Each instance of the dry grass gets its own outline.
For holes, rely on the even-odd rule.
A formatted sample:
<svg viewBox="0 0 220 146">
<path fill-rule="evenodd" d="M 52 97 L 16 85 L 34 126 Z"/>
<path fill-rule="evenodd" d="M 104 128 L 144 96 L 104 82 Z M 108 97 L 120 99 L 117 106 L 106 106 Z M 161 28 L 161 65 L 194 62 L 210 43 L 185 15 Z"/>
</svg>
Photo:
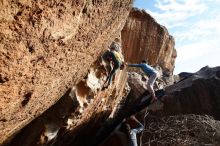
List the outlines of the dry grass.
<svg viewBox="0 0 220 146">
<path fill-rule="evenodd" d="M 151 115 L 146 118 L 146 129 L 144 130 L 143 139 L 143 146 L 155 146 L 153 145 L 164 146 L 170 145 L 187 146 L 191 145 L 200 146 L 202 145 L 207 146 L 219 146 L 220 144 L 220 121 L 215 121 L 212 117 L 206 116 L 192 115 L 188 115 L 174 116 L 159 118 Z"/>
</svg>

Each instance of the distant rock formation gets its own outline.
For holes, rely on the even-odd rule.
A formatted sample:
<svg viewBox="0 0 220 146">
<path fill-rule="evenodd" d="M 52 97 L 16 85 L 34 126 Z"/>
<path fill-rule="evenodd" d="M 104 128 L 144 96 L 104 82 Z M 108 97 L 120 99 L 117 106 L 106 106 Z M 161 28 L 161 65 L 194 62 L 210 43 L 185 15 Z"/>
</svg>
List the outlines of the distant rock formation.
<svg viewBox="0 0 220 146">
<path fill-rule="evenodd" d="M 154 66 L 158 65 L 163 68 L 163 73 L 167 75 L 169 75 L 173 74 L 173 72 L 175 65 L 175 58 L 177 57 L 177 53 L 175 48 L 174 47 L 175 43 L 173 37 L 169 35 L 169 34 L 166 28 L 157 23 L 148 13 L 143 10 L 138 10 L 140 9 L 133 8 L 130 13 L 125 25 L 122 31 L 122 43 L 123 49 L 125 56 L 125 60 L 131 63 L 140 63 L 140 61 L 144 59 L 148 61 L 148 63 Z"/>
<path fill-rule="evenodd" d="M 208 68 L 210 67 L 205 67 L 200 70 L 187 78 L 186 79 L 179 82 L 166 88 L 167 95 L 166 96 L 163 100 L 163 107 L 161 111 L 154 112 L 162 116 L 168 115 L 189 114 L 206 114 L 212 116 L 216 119 L 220 120 L 220 67 Z"/>
</svg>

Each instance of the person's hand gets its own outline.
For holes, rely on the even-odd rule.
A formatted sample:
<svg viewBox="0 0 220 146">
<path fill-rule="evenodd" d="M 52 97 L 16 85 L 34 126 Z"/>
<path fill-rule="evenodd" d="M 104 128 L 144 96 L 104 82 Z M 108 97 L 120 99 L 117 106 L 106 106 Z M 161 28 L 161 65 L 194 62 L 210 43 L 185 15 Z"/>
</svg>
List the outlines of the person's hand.
<svg viewBox="0 0 220 146">
<path fill-rule="evenodd" d="M 134 121 L 138 121 L 136 117 L 133 115 L 129 117 L 131 118 L 130 119 Z"/>
</svg>

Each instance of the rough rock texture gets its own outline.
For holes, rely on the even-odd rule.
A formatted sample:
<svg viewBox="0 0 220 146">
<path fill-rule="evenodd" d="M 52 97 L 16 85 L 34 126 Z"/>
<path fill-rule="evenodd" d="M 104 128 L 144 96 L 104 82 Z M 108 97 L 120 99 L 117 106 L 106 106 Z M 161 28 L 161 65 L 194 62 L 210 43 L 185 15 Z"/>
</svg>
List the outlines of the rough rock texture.
<svg viewBox="0 0 220 146">
<path fill-rule="evenodd" d="M 144 76 L 136 72 L 128 72 L 128 83 L 131 89 L 130 93 L 129 93 L 132 98 L 136 99 L 142 96 L 143 94 L 147 89 L 147 84 L 148 78 L 145 74 Z M 154 85 L 154 89 L 155 91 L 159 89 L 164 89 L 166 85 L 162 84 L 165 82 L 160 83 L 162 82 L 160 80 L 156 80 Z"/>
<path fill-rule="evenodd" d="M 211 68 L 207 67 L 204 67 L 199 71 L 175 84 L 166 88 L 167 95 L 166 96 L 163 100 L 163 105 L 161 111 L 156 111 L 156 113 L 163 116 L 166 115 L 190 114 L 206 114 L 212 116 L 216 119 L 220 120 L 220 67 Z M 153 107 L 152 105 L 152 109 L 154 109 Z"/>
<path fill-rule="evenodd" d="M 131 92 L 130 93 L 132 97 L 132 98 L 136 99 L 140 97 L 147 89 L 147 78 L 145 78 L 139 74 L 135 72 L 129 72 L 128 75 L 128 83 L 131 88 Z"/>
<path fill-rule="evenodd" d="M 135 8 L 133 8 L 130 13 L 125 25 L 122 31 L 122 43 L 123 49 L 125 56 L 125 60 L 131 63 L 138 63 L 142 60 L 145 59 L 152 65 L 157 65 L 161 66 L 164 72 L 164 73 L 169 74 L 167 75 L 173 74 L 174 65 L 177 54 L 176 50 L 174 48 L 175 43 L 173 37 L 169 35 L 169 34 L 166 28 L 157 23 L 152 17 L 143 10 L 139 10 Z"/>
<path fill-rule="evenodd" d="M 101 1 L 97 0 L 78 0 L 74 1 L 62 0 L 19 0 L 15 1 L 11 0 L 1 0 L 0 3 L 0 98 L 0 144 L 2 143 L 16 132 L 42 113 L 52 105 L 66 92 L 68 88 L 79 83 L 86 75 L 90 67 L 95 61 L 99 55 L 103 52 L 114 38 L 119 35 L 127 17 L 130 9 L 131 0 L 120 1 L 116 0 Z"/>
<path fill-rule="evenodd" d="M 113 84 L 109 88 L 105 90 L 100 90 L 102 87 L 105 81 L 107 73 L 102 63 L 99 60 L 94 63 L 90 69 L 89 73 L 84 79 L 71 89 L 69 89 L 65 95 L 53 106 L 49 109 L 41 116 L 34 120 L 19 133 L 15 137 L 8 145 L 13 146 L 13 145 L 20 146 L 34 146 L 49 145 L 53 144 L 53 146 L 68 145 L 74 145 L 83 146 L 90 145 L 94 138 L 102 123 L 108 119 L 114 117 L 115 113 L 117 113 L 119 103 L 121 103 L 128 93 L 126 86 L 127 80 L 126 81 L 127 75 L 124 71 L 118 71 Z M 87 138 L 87 141 L 82 140 Z"/>
</svg>

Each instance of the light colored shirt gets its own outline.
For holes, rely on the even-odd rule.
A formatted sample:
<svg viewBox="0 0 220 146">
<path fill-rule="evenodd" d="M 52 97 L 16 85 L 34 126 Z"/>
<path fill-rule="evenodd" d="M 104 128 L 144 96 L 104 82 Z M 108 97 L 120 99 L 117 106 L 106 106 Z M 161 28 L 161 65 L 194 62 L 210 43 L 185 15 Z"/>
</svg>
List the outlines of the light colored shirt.
<svg viewBox="0 0 220 146">
<path fill-rule="evenodd" d="M 132 67 L 140 67 L 143 71 L 144 72 L 149 76 L 153 75 L 154 74 L 158 72 L 154 69 L 154 68 L 149 65 L 145 63 L 140 63 L 142 64 L 130 64 L 127 66 Z"/>
<path fill-rule="evenodd" d="M 144 129 L 143 123 L 142 125 L 140 122 L 137 122 L 138 126 L 137 128 L 131 129 L 130 136 L 129 146 L 137 146 L 137 136 L 136 138 L 137 133 L 139 133 L 143 131 Z"/>
</svg>

